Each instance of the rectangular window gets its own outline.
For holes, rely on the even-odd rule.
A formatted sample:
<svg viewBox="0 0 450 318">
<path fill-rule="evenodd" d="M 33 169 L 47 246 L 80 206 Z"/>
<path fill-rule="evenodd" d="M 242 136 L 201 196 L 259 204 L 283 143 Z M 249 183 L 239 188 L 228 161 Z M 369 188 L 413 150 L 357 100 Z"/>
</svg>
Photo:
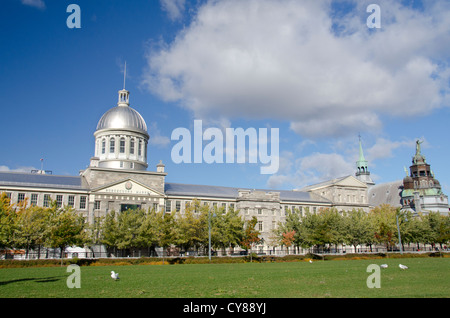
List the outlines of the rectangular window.
<svg viewBox="0 0 450 318">
<path fill-rule="evenodd" d="M 101 201 L 97 200 L 95 201 L 94 202 L 94 210 L 100 210 Z"/>
<path fill-rule="evenodd" d="M 56 198 L 57 206 L 58 208 L 62 207 L 63 197 L 63 195 L 57 195 Z"/>
<path fill-rule="evenodd" d="M 101 149 L 103 155 L 104 153 L 105 155 L 106 141 L 104 138 L 102 141 L 102 151 Z"/>
<path fill-rule="evenodd" d="M 68 198 L 68 206 L 70 207 L 74 207 L 74 195 L 69 195 Z"/>
<path fill-rule="evenodd" d="M 120 153 L 125 153 L 125 140 L 126 139 L 122 138 L 120 140 Z"/>
<path fill-rule="evenodd" d="M 166 201 L 165 209 L 165 213 L 171 213 L 171 201 L 169 200 Z"/>
<path fill-rule="evenodd" d="M 257 226 L 258 231 L 263 231 L 263 222 L 262 221 L 258 221 Z"/>
<path fill-rule="evenodd" d="M 18 197 L 17 203 L 21 203 L 22 202 L 25 200 L 25 193 L 20 193 L 19 192 Z"/>
<path fill-rule="evenodd" d="M 44 194 L 43 206 L 45 207 L 49 207 L 49 206 L 51 199 L 50 195 L 48 194 Z"/>
<path fill-rule="evenodd" d="M 33 193 L 32 195 L 31 193 L 31 203 L 30 201 L 31 205 L 32 205 L 36 206 L 37 204 L 38 198 L 38 194 Z"/>
<path fill-rule="evenodd" d="M 258 213 L 257 211 L 258 215 L 262 215 L 262 209 L 260 208 L 258 208 Z"/>
<path fill-rule="evenodd" d="M 130 154 L 134 154 L 134 151 L 135 143 L 134 139 L 131 139 L 130 142 Z"/>
<path fill-rule="evenodd" d="M 79 208 L 82 209 L 86 209 L 86 196 L 81 196 L 80 199 Z"/>
<path fill-rule="evenodd" d="M 181 209 L 181 201 L 176 201 L 176 210 L 178 213 Z"/>
<path fill-rule="evenodd" d="M 110 140 L 110 152 L 112 155 L 115 151 L 115 140 L 116 139 L 112 138 Z"/>
<path fill-rule="evenodd" d="M 229 205 L 229 209 L 232 210 L 234 210 L 235 206 L 235 204 L 234 203 L 230 203 Z"/>
<path fill-rule="evenodd" d="M 159 207 L 158 203 L 153 203 L 153 210 L 156 212 L 158 212 Z"/>
</svg>

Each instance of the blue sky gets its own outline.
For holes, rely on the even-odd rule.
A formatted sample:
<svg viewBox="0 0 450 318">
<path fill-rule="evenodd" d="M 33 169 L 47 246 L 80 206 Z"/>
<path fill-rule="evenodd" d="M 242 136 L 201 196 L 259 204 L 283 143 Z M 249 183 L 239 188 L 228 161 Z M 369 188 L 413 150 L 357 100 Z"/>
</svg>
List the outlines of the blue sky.
<svg viewBox="0 0 450 318">
<path fill-rule="evenodd" d="M 2 95 L 0 170 L 25 171 L 40 167 L 40 158 L 44 158 L 44 168 L 60 175 L 76 175 L 87 166 L 94 152 L 94 131 L 102 114 L 117 104 L 117 91 L 123 87 L 123 63 L 127 62 L 126 88 L 130 91 L 130 103 L 145 119 L 151 136 L 148 153 L 149 170 L 155 171 L 160 159 L 166 164 L 166 181 L 173 182 L 259 188 L 291 189 L 354 173 L 360 133 L 373 180 L 378 183 L 402 179 L 415 151 L 415 139 L 425 140 L 422 149 L 445 193 L 450 194 L 449 148 L 450 30 L 450 3 L 446 1 L 373 1 L 218 0 L 212 1 L 165 0 L 127 1 L 105 0 L 73 1 L 51 0 L 5 0 L 0 11 L 0 72 L 0 88 Z M 260 175 L 260 164 L 175 164 L 171 158 L 171 149 L 177 142 L 169 140 L 173 130 L 179 127 L 193 128 L 194 119 L 202 119 L 206 127 L 279 128 L 280 169 L 273 175 Z M 69 29 L 66 24 L 67 5 L 77 3 L 81 9 L 81 29 Z M 381 29 L 368 29 L 366 7 L 373 2 L 381 7 Z"/>
</svg>

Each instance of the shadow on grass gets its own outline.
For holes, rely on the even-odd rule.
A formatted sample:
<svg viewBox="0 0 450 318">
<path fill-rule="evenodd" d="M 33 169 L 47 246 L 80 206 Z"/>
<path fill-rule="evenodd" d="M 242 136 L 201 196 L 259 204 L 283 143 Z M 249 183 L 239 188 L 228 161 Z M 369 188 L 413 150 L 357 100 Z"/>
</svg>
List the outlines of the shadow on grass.
<svg viewBox="0 0 450 318">
<path fill-rule="evenodd" d="M 23 282 L 28 281 L 33 281 L 39 283 L 45 283 L 54 282 L 60 280 L 61 280 L 67 276 L 53 276 L 55 277 L 36 278 L 28 278 L 18 279 L 6 281 L 0 281 L 0 286 L 1 286 L 13 283 Z"/>
</svg>

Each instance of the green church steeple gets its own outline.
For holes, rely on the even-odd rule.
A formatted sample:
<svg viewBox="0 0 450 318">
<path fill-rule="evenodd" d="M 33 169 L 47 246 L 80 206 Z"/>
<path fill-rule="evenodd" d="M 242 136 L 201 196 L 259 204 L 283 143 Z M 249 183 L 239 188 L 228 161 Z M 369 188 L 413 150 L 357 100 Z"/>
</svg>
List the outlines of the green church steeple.
<svg viewBox="0 0 450 318">
<path fill-rule="evenodd" d="M 370 186 L 375 184 L 371 178 L 370 173 L 368 169 L 368 161 L 365 159 L 362 146 L 361 140 L 361 136 L 359 136 L 359 158 L 357 162 L 356 163 L 357 171 L 355 175 L 356 175 L 357 179 L 358 179 L 363 182 Z"/>
</svg>

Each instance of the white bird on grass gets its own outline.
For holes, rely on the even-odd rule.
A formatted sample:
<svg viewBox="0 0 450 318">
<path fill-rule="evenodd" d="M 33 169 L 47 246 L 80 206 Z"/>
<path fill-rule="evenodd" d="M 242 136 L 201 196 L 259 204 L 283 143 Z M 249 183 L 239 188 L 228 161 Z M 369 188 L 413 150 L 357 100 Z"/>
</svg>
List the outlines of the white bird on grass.
<svg viewBox="0 0 450 318">
<path fill-rule="evenodd" d="M 403 270 L 407 269 L 409 268 L 405 265 L 399 264 L 399 267 Z"/>
<path fill-rule="evenodd" d="M 312 263 L 314 262 L 310 259 L 309 262 Z"/>
<path fill-rule="evenodd" d="M 382 268 L 388 268 L 388 265 L 387 264 L 383 264 L 379 266 Z"/>
<path fill-rule="evenodd" d="M 115 280 L 119 280 L 119 274 L 114 272 L 115 271 L 111 271 L 111 277 Z"/>
</svg>

